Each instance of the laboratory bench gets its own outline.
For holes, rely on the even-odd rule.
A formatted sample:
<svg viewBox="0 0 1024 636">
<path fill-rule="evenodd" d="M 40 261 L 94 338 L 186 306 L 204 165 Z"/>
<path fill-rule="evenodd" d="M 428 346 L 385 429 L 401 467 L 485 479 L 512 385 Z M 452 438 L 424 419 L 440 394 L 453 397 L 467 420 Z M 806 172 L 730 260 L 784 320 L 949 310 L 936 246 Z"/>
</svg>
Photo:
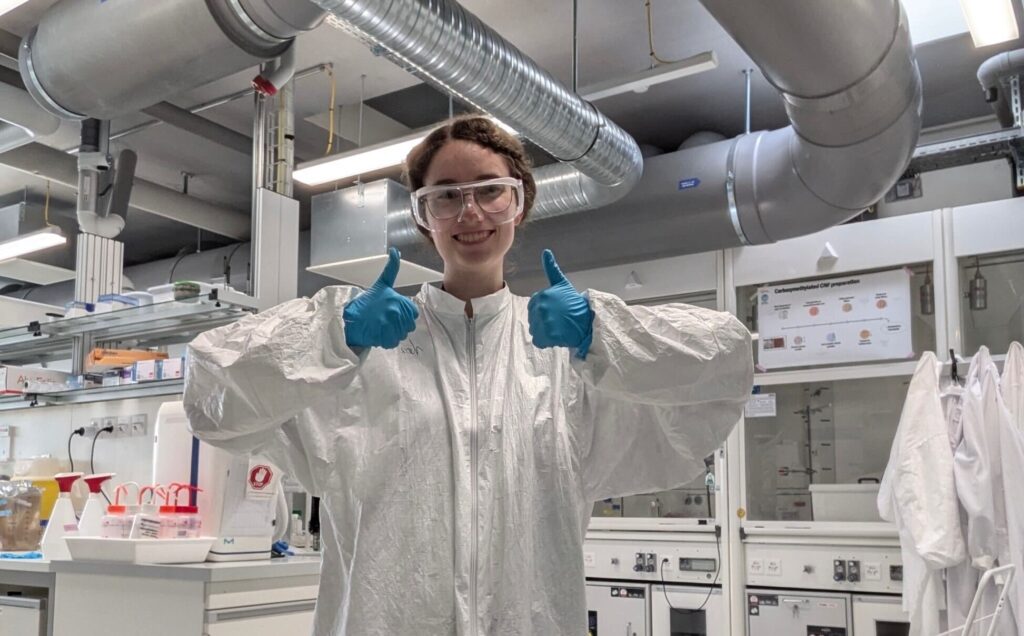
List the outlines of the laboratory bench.
<svg viewBox="0 0 1024 636">
<path fill-rule="evenodd" d="M 143 633 L 153 636 L 267 636 L 285 633 L 311 633 L 319 579 L 320 556 L 297 556 L 281 559 L 242 562 L 160 565 L 74 561 L 34 561 L 0 560 L 0 589 L 17 589 L 45 600 L 40 605 L 47 615 L 45 634 L 74 634 L 78 636 L 132 636 Z M 0 603 L 0 627 L 3 627 L 4 606 Z"/>
</svg>

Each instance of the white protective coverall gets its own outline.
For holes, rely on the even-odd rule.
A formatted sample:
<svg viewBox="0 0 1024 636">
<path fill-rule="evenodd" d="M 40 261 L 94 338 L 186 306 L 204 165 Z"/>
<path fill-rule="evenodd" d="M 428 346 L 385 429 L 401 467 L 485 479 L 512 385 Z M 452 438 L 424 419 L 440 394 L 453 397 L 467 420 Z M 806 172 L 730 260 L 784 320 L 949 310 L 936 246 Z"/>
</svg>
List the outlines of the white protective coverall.
<svg viewBox="0 0 1024 636">
<path fill-rule="evenodd" d="M 883 519 L 895 523 L 899 532 L 903 570 L 903 609 L 911 616 L 910 636 L 933 636 L 942 631 L 940 613 L 944 605 L 943 569 L 961 563 L 966 554 L 960 523 L 954 479 L 953 453 L 950 446 L 948 417 L 952 403 L 942 404 L 942 366 L 933 353 L 925 352 L 919 362 L 911 380 L 887 466 L 879 489 L 878 510 Z"/>
<path fill-rule="evenodd" d="M 586 614 L 582 544 L 594 500 L 667 489 L 686 483 L 704 470 L 703 458 L 723 442 L 740 417 L 753 383 L 749 332 L 731 315 L 681 304 L 630 308 L 616 296 L 589 291 L 594 313 L 593 342 L 586 360 L 571 359 L 568 349 L 537 349 L 530 340 L 526 299 L 503 291 L 472 301 L 474 318 L 466 319 L 465 303 L 427 284 L 414 299 L 421 313 L 414 332 L 396 350 L 370 349 L 357 353 L 347 348 L 341 311 L 360 290 L 334 286 L 198 336 L 190 348 L 184 404 L 197 437 L 225 449 L 268 454 L 312 493 L 321 496 L 323 561 L 315 631 L 320 636 L 468 635 L 573 636 L 585 632 Z"/>
<path fill-rule="evenodd" d="M 1019 624 L 1024 621 L 1024 573 L 1024 349 L 1019 342 L 1014 342 L 1009 347 L 1001 379 L 1001 391 L 1009 416 L 1002 430 L 1000 447 L 1004 481 L 1003 495 L 1006 509 L 1010 560 L 1016 567 L 1016 577 L 1009 592 L 1010 605 Z"/>
<path fill-rule="evenodd" d="M 954 470 L 958 498 L 966 516 L 966 542 L 970 564 L 974 567 L 970 579 L 973 583 L 961 589 L 973 591 L 981 574 L 987 569 L 1012 562 L 1010 558 L 1001 445 L 1002 432 L 1009 424 L 1009 414 L 1001 396 L 999 372 L 987 348 L 982 346 L 973 358 L 962 396 L 963 438 L 954 455 Z M 997 632 L 1000 636 L 1018 636 L 1012 606 L 1002 611 Z M 998 591 L 993 585 L 985 590 L 981 607 L 982 617 L 994 612 Z M 955 600 L 951 594 L 950 615 L 966 614 L 972 598 L 962 593 Z M 964 579 L 964 572 L 950 574 L 953 580 Z"/>
</svg>

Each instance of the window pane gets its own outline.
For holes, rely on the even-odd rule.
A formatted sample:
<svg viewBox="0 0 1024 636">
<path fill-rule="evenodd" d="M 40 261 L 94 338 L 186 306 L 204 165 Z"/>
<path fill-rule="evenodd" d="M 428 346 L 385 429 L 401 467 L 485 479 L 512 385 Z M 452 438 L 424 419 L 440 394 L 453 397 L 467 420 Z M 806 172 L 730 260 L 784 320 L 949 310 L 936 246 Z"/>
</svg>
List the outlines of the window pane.
<svg viewBox="0 0 1024 636">
<path fill-rule="evenodd" d="M 879 521 L 875 507 L 878 484 L 886 466 L 910 378 L 890 377 L 761 387 L 761 393 L 774 393 L 776 397 L 776 417 L 746 418 L 747 507 L 750 520 L 851 521 Z"/>
</svg>

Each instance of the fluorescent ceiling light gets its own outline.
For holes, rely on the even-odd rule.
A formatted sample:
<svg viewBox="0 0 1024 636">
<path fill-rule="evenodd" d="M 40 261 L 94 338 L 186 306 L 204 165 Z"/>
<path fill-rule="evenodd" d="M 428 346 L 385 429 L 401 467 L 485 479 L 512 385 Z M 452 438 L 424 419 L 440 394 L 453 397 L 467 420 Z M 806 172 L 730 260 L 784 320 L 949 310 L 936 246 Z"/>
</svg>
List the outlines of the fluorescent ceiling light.
<svg viewBox="0 0 1024 636">
<path fill-rule="evenodd" d="M 0 242 L 0 261 L 3 261 L 66 243 L 66 239 L 57 227 L 51 226 L 40 230 L 22 235 Z"/>
<path fill-rule="evenodd" d="M 419 133 L 347 152 L 300 164 L 293 173 L 293 179 L 307 185 L 319 185 L 330 182 L 401 165 L 410 151 L 426 137 L 427 133 Z"/>
<path fill-rule="evenodd" d="M 7 13 L 27 2 L 29 0 L 0 0 L 0 16 Z"/>
<path fill-rule="evenodd" d="M 961 4 L 975 47 L 982 47 L 1017 39 L 1019 34 L 1014 8 L 1011 0 L 960 0 Z"/>
<path fill-rule="evenodd" d="M 968 28 L 959 0 L 902 0 L 901 3 L 906 13 L 912 42 L 917 45 L 966 33 Z"/>
<path fill-rule="evenodd" d="M 648 70 L 632 75 L 627 78 L 619 78 L 580 88 L 578 92 L 581 97 L 589 101 L 594 101 L 628 92 L 644 93 L 652 86 L 671 81 L 717 68 L 718 64 L 717 57 L 713 51 L 707 51 L 671 64 L 660 65 Z"/>
<path fill-rule="evenodd" d="M 429 130 L 415 133 L 396 139 L 303 163 L 296 167 L 292 178 L 306 185 L 315 186 L 372 172 L 401 165 L 410 151 L 427 137 Z M 517 133 L 513 129 L 495 118 L 491 118 L 499 127 L 513 135 Z"/>
</svg>

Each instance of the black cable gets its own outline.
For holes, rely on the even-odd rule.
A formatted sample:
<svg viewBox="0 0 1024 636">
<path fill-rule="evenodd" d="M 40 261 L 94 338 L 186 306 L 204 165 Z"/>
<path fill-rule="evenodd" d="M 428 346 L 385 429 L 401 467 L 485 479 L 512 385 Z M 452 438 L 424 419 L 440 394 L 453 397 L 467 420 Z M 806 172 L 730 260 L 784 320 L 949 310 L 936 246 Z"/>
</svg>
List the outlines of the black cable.
<svg viewBox="0 0 1024 636">
<path fill-rule="evenodd" d="M 98 430 L 94 436 L 91 449 L 90 458 L 90 470 L 92 474 L 96 474 L 94 466 L 94 458 L 96 443 L 99 436 L 103 433 L 112 433 L 115 427 L 109 425 Z M 109 505 L 111 502 L 107 495 L 100 486 L 100 492 Z"/>
<path fill-rule="evenodd" d="M 706 496 L 708 511 L 708 518 L 715 518 L 712 510 L 711 495 L 710 485 L 706 484 Z"/>
<path fill-rule="evenodd" d="M 75 472 L 74 467 L 74 463 L 71 450 L 71 445 L 72 440 L 75 435 L 79 435 L 84 436 L 85 432 L 85 427 L 80 427 L 73 430 L 69 436 L 67 444 L 69 462 L 71 467 L 69 472 Z"/>
<path fill-rule="evenodd" d="M 659 567 L 662 585 L 663 594 L 670 610 L 689 613 L 696 613 L 704 610 L 711 597 L 718 582 L 721 569 L 721 562 L 720 539 L 721 529 L 717 525 L 715 530 L 717 562 L 715 576 L 709 588 L 707 594 L 701 605 L 697 609 L 692 609 L 677 608 L 672 605 L 667 594 L 667 585 L 664 576 L 664 565 L 669 562 L 669 558 L 663 558 Z"/>
</svg>

